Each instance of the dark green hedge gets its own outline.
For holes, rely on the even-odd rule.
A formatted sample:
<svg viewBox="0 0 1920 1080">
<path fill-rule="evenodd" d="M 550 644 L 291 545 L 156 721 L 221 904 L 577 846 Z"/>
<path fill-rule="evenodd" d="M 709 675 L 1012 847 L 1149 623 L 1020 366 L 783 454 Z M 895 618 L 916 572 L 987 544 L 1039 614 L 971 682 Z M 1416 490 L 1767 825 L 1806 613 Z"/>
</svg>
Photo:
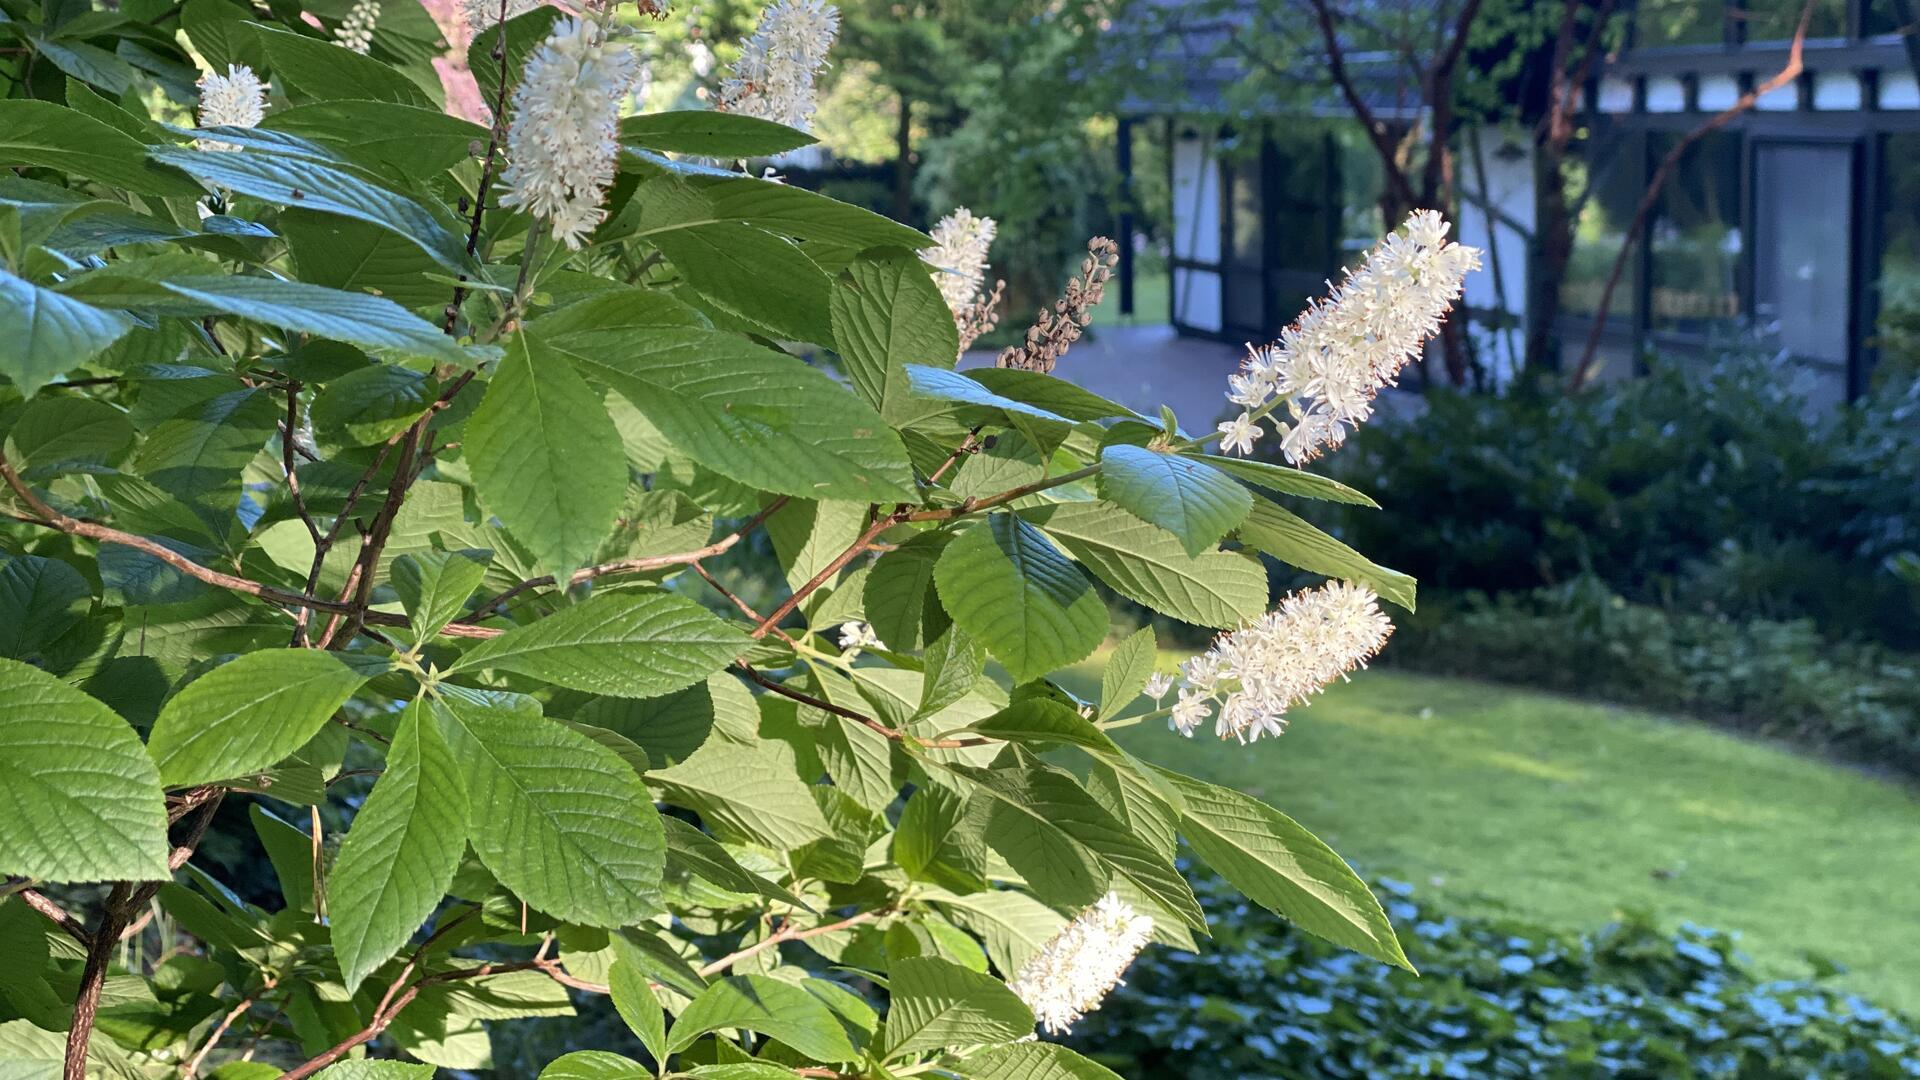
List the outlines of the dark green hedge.
<svg viewBox="0 0 1920 1080">
<path fill-rule="evenodd" d="M 1768 981 L 1746 966 L 1729 935 L 1688 925 L 1669 935 L 1638 919 L 1582 935 L 1560 934 L 1505 918 L 1449 916 L 1427 905 L 1402 884 L 1380 882 L 1390 912 L 1421 975 L 1417 978 L 1313 939 L 1239 898 L 1216 879 L 1199 878 L 1194 886 L 1213 918 L 1214 940 L 1199 954 L 1152 948 L 1130 970 L 1126 985 L 1074 1029 L 1070 1043 L 1128 1077 L 1248 1080 L 1271 1077 L 1891 1077 L 1920 1075 L 1920 1032 L 1912 1021 L 1813 979 Z"/>
</svg>

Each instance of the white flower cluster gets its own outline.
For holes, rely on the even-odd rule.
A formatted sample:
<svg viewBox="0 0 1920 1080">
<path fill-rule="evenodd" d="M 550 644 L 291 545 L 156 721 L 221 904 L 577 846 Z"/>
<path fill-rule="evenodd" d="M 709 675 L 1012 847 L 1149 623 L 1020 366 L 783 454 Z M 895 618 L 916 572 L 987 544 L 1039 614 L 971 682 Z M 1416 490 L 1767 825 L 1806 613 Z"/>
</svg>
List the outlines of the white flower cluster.
<svg viewBox="0 0 1920 1080">
<path fill-rule="evenodd" d="M 1286 728 L 1286 710 L 1303 702 L 1378 653 L 1394 629 L 1369 588 L 1332 581 L 1321 588 L 1299 591 L 1283 599 L 1281 606 L 1240 629 L 1220 636 L 1208 651 L 1183 662 L 1178 699 L 1172 708 L 1168 726 L 1189 738 L 1219 703 L 1216 735 L 1246 743 L 1265 735 L 1279 736 Z"/>
<path fill-rule="evenodd" d="M 637 63 L 630 49 L 610 46 L 599 27 L 585 18 L 567 18 L 556 23 L 553 32 L 530 59 L 512 99 L 514 113 L 508 133 L 509 164 L 501 174 L 506 190 L 499 202 L 517 206 L 550 223 L 554 237 L 576 251 L 607 215 L 602 205 L 605 191 L 615 177 L 618 153 L 617 126 L 621 102 L 636 77 Z"/>
<path fill-rule="evenodd" d="M 807 130 L 815 108 L 815 80 L 839 31 L 840 10 L 822 0 L 777 0 L 762 11 L 757 30 L 744 44 L 730 76 L 722 81 L 720 108 L 780 123 L 801 130 Z"/>
<path fill-rule="evenodd" d="M 1138 913 L 1111 891 L 1069 923 L 1026 962 L 1008 987 L 1031 1008 L 1040 1026 L 1051 1035 L 1064 1033 L 1087 1012 L 1095 1011 L 1151 938 L 1154 920 Z"/>
<path fill-rule="evenodd" d="M 505 0 L 503 17 L 503 0 L 460 0 L 460 9 L 463 20 L 469 31 L 476 34 L 483 30 L 536 9 L 542 5 L 541 0 Z"/>
<path fill-rule="evenodd" d="M 984 282 L 988 268 L 989 249 L 998 229 L 994 219 L 975 215 L 967 208 L 960 206 L 942 218 L 929 233 L 935 245 L 918 252 L 919 257 L 938 271 L 932 275 L 936 285 L 951 310 L 958 316 L 973 304 Z"/>
<path fill-rule="evenodd" d="M 246 64 L 229 64 L 226 76 L 207 71 L 197 82 L 201 92 L 197 115 L 197 123 L 200 128 L 218 127 L 255 128 L 264 117 L 265 87 L 252 69 Z M 204 151 L 237 151 L 239 147 L 212 139 L 196 139 L 197 148 Z"/>
<path fill-rule="evenodd" d="M 1479 250 L 1445 240 L 1450 225 L 1435 211 L 1419 210 L 1370 252 L 1365 261 L 1321 302 L 1311 305 L 1275 344 L 1251 349 L 1240 373 L 1230 377 L 1228 399 L 1243 411 L 1219 426 L 1223 450 L 1246 454 L 1261 435 L 1258 413 L 1277 399 L 1285 402 L 1294 422 L 1274 421 L 1286 458 L 1296 464 L 1315 458 L 1323 448 L 1340 446 L 1348 431 L 1370 417 L 1373 398 L 1382 387 L 1393 383 L 1402 367 L 1419 356 L 1460 294 L 1465 274 L 1479 267 Z"/>
<path fill-rule="evenodd" d="M 358 0 L 335 32 L 336 41 L 345 48 L 363 55 L 368 53 L 372 44 L 374 31 L 381 12 L 381 0 Z"/>
<path fill-rule="evenodd" d="M 885 648 L 884 644 L 877 636 L 869 624 L 859 621 L 852 621 L 842 624 L 838 640 L 840 647 L 844 650 L 863 648 Z"/>
</svg>

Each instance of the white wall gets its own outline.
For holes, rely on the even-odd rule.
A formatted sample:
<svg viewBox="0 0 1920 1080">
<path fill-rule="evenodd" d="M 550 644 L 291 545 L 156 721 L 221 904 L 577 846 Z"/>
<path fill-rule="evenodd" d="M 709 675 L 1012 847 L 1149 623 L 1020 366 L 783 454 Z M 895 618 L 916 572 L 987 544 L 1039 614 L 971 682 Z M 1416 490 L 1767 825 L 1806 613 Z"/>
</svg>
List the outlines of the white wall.
<svg viewBox="0 0 1920 1080">
<path fill-rule="evenodd" d="M 1462 145 L 1458 171 L 1462 199 L 1457 233 L 1461 242 L 1483 249 L 1482 271 L 1468 276 L 1464 291 L 1466 304 L 1484 311 L 1502 310 L 1523 321 L 1520 326 L 1500 331 L 1475 327 L 1478 356 L 1499 384 L 1511 379 L 1523 355 L 1527 264 L 1527 236 L 1534 226 L 1534 210 L 1531 143 L 1525 138 L 1491 129 L 1478 133 L 1479 146 Z M 1499 268 L 1498 284 L 1494 272 L 1496 254 Z"/>
</svg>

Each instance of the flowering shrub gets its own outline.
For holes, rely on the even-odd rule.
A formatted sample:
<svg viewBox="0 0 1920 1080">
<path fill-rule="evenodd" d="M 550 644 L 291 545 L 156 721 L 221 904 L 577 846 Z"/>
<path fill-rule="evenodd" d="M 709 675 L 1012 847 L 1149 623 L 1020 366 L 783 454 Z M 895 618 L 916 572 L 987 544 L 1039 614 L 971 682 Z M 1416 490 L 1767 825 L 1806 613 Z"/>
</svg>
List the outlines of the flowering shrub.
<svg viewBox="0 0 1920 1080">
<path fill-rule="evenodd" d="M 35 1076 L 404 1077 L 489 1066 L 488 1021 L 569 1014 L 578 995 L 607 995 L 652 1062 L 581 1049 L 544 1066 L 547 1077 L 1108 1076 L 1077 1053 L 1030 1039 L 1088 1012 L 1148 942 L 1192 948 L 1207 917 L 1173 860 L 1179 837 L 1251 899 L 1333 943 L 1400 966 L 1407 961 L 1375 897 L 1335 854 L 1274 808 L 1136 759 L 1108 736 L 1156 674 L 1151 631 L 1113 649 L 1098 702 L 1073 700 L 1048 675 L 1096 653 L 1110 626 L 1095 581 L 1174 619 L 1231 632 L 1183 682 L 1178 726 L 1191 731 L 1220 699 L 1222 735 L 1277 734 L 1285 709 L 1375 651 L 1389 628 L 1375 595 L 1411 607 L 1412 584 L 1308 526 L 1276 499 L 1368 500 L 1311 472 L 1212 455 L 1169 411 L 1144 417 L 1053 376 L 1110 267 L 1111 245 L 1095 242 L 1076 282 L 1003 368 L 956 373 L 960 339 L 990 319 L 984 244 L 934 237 L 753 173 L 747 163 L 805 145 L 811 81 L 836 22 L 818 0 L 779 0 L 714 112 L 621 115 L 635 69 L 614 11 L 464 5 L 477 28 L 468 59 L 494 120 L 481 128 L 439 110 L 432 33 L 401 0 L 258 16 L 220 0 L 131 0 L 118 11 L 8 7 L 0 176 L 0 539 L 0 1073 Z M 250 904 L 195 858 L 217 812 L 242 801 L 279 882 L 277 903 Z M 702 565 L 764 530 L 789 591 L 757 609 Z M 1338 580 L 1270 615 L 1261 551 Z M 1437 249 L 1442 224 L 1420 220 L 1382 250 Z M 789 343 L 830 350 L 844 380 L 809 365 Z M 931 267 L 917 252 L 972 250 Z"/>
</svg>

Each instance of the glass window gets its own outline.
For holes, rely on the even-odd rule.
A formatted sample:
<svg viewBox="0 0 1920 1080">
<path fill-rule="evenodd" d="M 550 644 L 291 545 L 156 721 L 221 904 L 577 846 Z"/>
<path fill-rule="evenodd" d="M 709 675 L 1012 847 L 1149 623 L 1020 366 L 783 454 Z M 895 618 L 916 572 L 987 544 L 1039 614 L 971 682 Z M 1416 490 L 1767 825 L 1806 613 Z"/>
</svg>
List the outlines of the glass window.
<svg viewBox="0 0 1920 1080">
<path fill-rule="evenodd" d="M 1726 25 L 1722 0 L 1639 0 L 1634 17 L 1634 46 L 1639 47 L 1673 45 L 1717 44 L 1724 40 Z"/>
<path fill-rule="evenodd" d="M 1575 222 L 1573 251 L 1562 287 L 1562 307 L 1567 315 L 1590 316 L 1596 312 L 1606 279 L 1619 253 L 1636 206 L 1644 190 L 1644 171 L 1641 165 L 1641 142 L 1636 138 L 1611 137 L 1589 143 L 1569 159 L 1569 194 L 1575 198 L 1593 184 Z M 1638 259 L 1629 261 L 1611 301 L 1609 324 L 1620 331 L 1633 327 Z"/>
<path fill-rule="evenodd" d="M 1852 264 L 1853 148 L 1851 144 L 1762 143 L 1755 147 L 1755 242 L 1754 321 L 1763 339 L 1792 357 L 1843 364 L 1848 358 Z"/>
<path fill-rule="evenodd" d="M 1904 32 L 1905 26 L 1899 17 L 1895 0 L 1863 0 L 1863 33 L 1868 36 L 1898 34 Z"/>
<path fill-rule="evenodd" d="M 1662 191 L 1648 230 L 1650 259 L 1649 324 L 1654 330 L 1694 334 L 1737 329 L 1737 320 L 1745 309 L 1739 283 L 1739 268 L 1745 241 L 1740 224 L 1740 136 L 1723 132 L 1706 136 L 1688 150 Z M 1650 150 L 1656 162 L 1674 146 L 1675 136 L 1660 136 L 1651 140 Z"/>
<path fill-rule="evenodd" d="M 1744 24 L 1746 40 L 1750 42 L 1785 41 L 1793 38 L 1804 4 L 1803 0 L 1737 0 L 1730 5 L 1732 18 Z M 1808 36 L 1814 38 L 1844 37 L 1847 32 L 1847 0 L 1816 0 L 1809 21 Z"/>
</svg>

